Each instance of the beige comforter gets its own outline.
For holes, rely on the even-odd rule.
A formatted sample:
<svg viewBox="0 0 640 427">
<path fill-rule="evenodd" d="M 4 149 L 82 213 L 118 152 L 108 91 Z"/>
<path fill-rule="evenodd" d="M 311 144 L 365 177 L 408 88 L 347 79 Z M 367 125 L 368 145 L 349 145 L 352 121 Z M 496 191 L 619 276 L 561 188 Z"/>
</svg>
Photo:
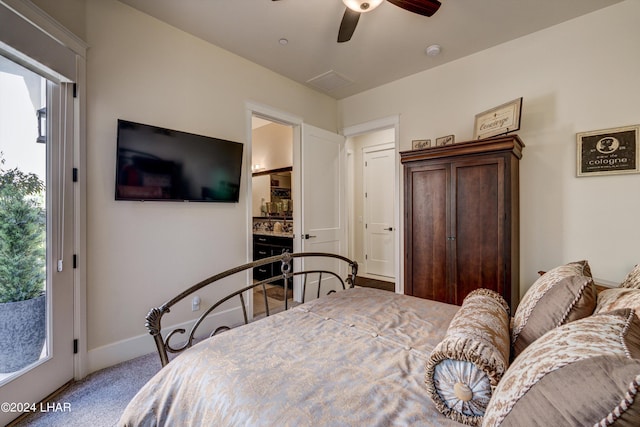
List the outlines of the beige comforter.
<svg viewBox="0 0 640 427">
<path fill-rule="evenodd" d="M 439 413 L 428 396 L 424 384 L 425 363 L 430 352 L 443 337 L 450 321 L 459 307 L 374 289 L 357 288 L 337 293 L 221 334 L 200 343 L 171 362 L 144 386 L 127 407 L 118 425 L 126 426 L 363 426 L 460 426 Z"/>
</svg>

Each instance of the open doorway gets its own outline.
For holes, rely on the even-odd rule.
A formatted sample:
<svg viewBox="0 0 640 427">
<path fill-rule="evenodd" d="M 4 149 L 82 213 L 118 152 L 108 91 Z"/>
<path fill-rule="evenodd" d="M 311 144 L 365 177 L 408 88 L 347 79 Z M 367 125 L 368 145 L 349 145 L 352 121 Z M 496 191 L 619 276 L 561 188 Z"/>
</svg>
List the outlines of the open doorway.
<svg viewBox="0 0 640 427">
<path fill-rule="evenodd" d="M 384 289 L 393 291 L 397 289 L 396 283 L 397 259 L 396 158 L 395 127 L 358 134 L 347 139 L 349 189 L 348 204 L 349 237 L 348 241 L 350 257 L 358 262 L 359 266 L 357 285 Z"/>
<path fill-rule="evenodd" d="M 277 233 L 281 226 L 285 238 L 292 242 L 293 252 L 327 252 L 347 256 L 345 193 L 347 187 L 345 157 L 345 137 L 336 133 L 304 123 L 300 118 L 261 104 L 247 103 L 247 125 L 249 148 L 246 154 L 246 168 L 253 167 L 252 175 L 261 176 L 282 169 L 262 160 L 254 146 L 260 138 L 259 132 L 270 125 L 286 129 L 290 136 L 292 150 L 291 183 L 291 217 L 274 219 L 266 206 L 267 197 L 257 195 L 255 204 L 252 199 L 247 205 L 247 224 L 251 238 L 248 242 L 251 259 L 255 256 L 254 238 L 256 234 L 262 234 L 263 229 Z M 317 298 L 313 281 L 304 286 L 300 277 L 293 277 L 293 300 L 298 303 Z M 295 259 L 293 270 L 318 268 L 314 260 Z M 264 153 L 280 161 L 282 156 L 272 156 L 284 139 L 272 139 L 276 145 Z M 262 197 L 265 197 L 265 208 L 254 218 L 253 205 L 262 207 Z M 247 182 L 248 194 L 253 196 L 253 178 Z M 249 312 L 253 315 L 253 295 L 249 295 Z M 278 214 L 278 205 L 269 205 Z M 280 184 L 280 176 L 275 179 Z M 257 124 L 254 130 L 253 121 Z"/>
<path fill-rule="evenodd" d="M 253 259 L 256 260 L 280 254 L 285 251 L 293 252 L 293 232 L 294 228 L 293 203 L 294 192 L 293 167 L 293 126 L 278 123 L 253 115 L 252 119 L 251 154 L 252 184 L 252 235 Z M 265 313 L 265 299 L 267 299 L 271 313 L 284 308 L 285 294 L 282 285 L 268 285 L 266 290 L 258 289 L 254 290 L 253 316 L 258 317 Z M 274 268 L 281 268 L 275 265 L 257 267 L 253 273 L 254 281 L 271 277 Z M 292 290 L 289 288 L 287 298 L 292 299 Z"/>
</svg>

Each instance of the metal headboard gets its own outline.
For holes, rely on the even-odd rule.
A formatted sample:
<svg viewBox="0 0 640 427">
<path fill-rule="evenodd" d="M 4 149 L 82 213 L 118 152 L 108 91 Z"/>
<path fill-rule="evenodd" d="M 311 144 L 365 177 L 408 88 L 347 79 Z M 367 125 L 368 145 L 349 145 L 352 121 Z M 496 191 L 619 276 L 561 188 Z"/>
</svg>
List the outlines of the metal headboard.
<svg viewBox="0 0 640 427">
<path fill-rule="evenodd" d="M 266 316 L 270 316 L 269 303 L 267 298 L 266 285 L 283 280 L 285 310 L 289 308 L 287 291 L 293 288 L 293 277 L 301 275 L 303 288 L 302 297 L 303 304 L 307 289 L 308 277 L 313 274 L 318 276 L 316 296 L 320 298 L 322 286 L 330 278 L 336 279 L 343 290 L 354 287 L 358 266 L 356 262 L 340 255 L 330 253 L 314 252 L 288 253 L 283 254 L 247 263 L 214 275 L 192 286 L 170 300 L 158 307 L 151 309 L 147 315 L 145 325 L 155 342 L 163 367 L 169 362 L 168 353 L 178 353 L 185 350 L 193 345 L 197 329 L 210 314 L 223 303 L 237 297 L 240 301 L 243 313 L 244 324 L 250 323 L 247 313 L 247 303 L 244 296 L 245 292 L 261 287 L 263 291 Z M 240 274 L 256 267 L 271 264 L 275 262 L 281 262 L 280 273 L 263 280 L 255 281 L 248 285 L 243 285 L 226 296 L 218 300 L 201 314 L 190 329 L 185 341 L 175 347 L 170 344 L 172 337 L 177 334 L 185 334 L 186 330 L 182 328 L 173 329 L 163 337 L 162 332 L 162 317 L 169 312 L 173 306 L 208 285 L 212 285 L 225 278 L 236 275 L 242 280 L 246 280 L 246 274 Z M 294 271 L 293 262 L 294 258 L 320 258 L 335 259 L 341 261 L 338 271 L 332 271 L 319 269 Z M 230 329 L 229 326 L 219 326 L 209 336 Z M 339 271 L 343 271 L 344 262 L 348 268 L 348 274 L 346 278 L 340 277 Z M 335 292 L 333 289 L 327 293 Z"/>
</svg>

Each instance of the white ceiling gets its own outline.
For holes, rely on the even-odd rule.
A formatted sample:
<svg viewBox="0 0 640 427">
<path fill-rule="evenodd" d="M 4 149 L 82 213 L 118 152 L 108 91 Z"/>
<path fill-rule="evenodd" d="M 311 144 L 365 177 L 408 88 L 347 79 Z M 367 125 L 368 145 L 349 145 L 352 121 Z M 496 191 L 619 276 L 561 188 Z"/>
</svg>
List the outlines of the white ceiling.
<svg viewBox="0 0 640 427">
<path fill-rule="evenodd" d="M 623 0 L 441 0 L 442 5 L 433 17 L 425 17 L 403 10 L 386 1 L 376 9 L 362 15 L 351 41 L 340 44 L 335 41 L 345 7 L 340 0 L 120 0 L 125 3 L 165 22 L 294 80 L 324 92 L 338 100 L 392 81 L 451 61 L 616 3 Z M 308 81 L 331 72 L 330 77 L 342 77 L 348 81 L 347 85 L 330 90 L 319 88 Z M 443 46 L 440 55 L 433 57 L 425 55 L 425 49 L 434 43 Z M 285 46 L 279 43 L 281 37 L 289 41 Z M 330 84 L 342 81 L 331 78 L 326 81 Z"/>
</svg>

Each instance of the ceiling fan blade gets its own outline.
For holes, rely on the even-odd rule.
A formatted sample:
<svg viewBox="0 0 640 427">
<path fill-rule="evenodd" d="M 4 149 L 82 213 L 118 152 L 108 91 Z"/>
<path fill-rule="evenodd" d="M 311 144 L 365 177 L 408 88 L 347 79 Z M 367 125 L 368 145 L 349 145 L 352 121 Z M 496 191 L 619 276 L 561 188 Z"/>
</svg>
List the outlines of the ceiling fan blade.
<svg viewBox="0 0 640 427">
<path fill-rule="evenodd" d="M 441 5 L 440 1 L 436 0 L 387 0 L 391 3 L 405 10 L 425 16 L 430 17 L 438 10 Z"/>
<path fill-rule="evenodd" d="M 350 9 L 346 8 L 343 18 L 341 22 L 337 39 L 338 43 L 342 43 L 350 40 L 355 30 L 361 14 Z"/>
</svg>

